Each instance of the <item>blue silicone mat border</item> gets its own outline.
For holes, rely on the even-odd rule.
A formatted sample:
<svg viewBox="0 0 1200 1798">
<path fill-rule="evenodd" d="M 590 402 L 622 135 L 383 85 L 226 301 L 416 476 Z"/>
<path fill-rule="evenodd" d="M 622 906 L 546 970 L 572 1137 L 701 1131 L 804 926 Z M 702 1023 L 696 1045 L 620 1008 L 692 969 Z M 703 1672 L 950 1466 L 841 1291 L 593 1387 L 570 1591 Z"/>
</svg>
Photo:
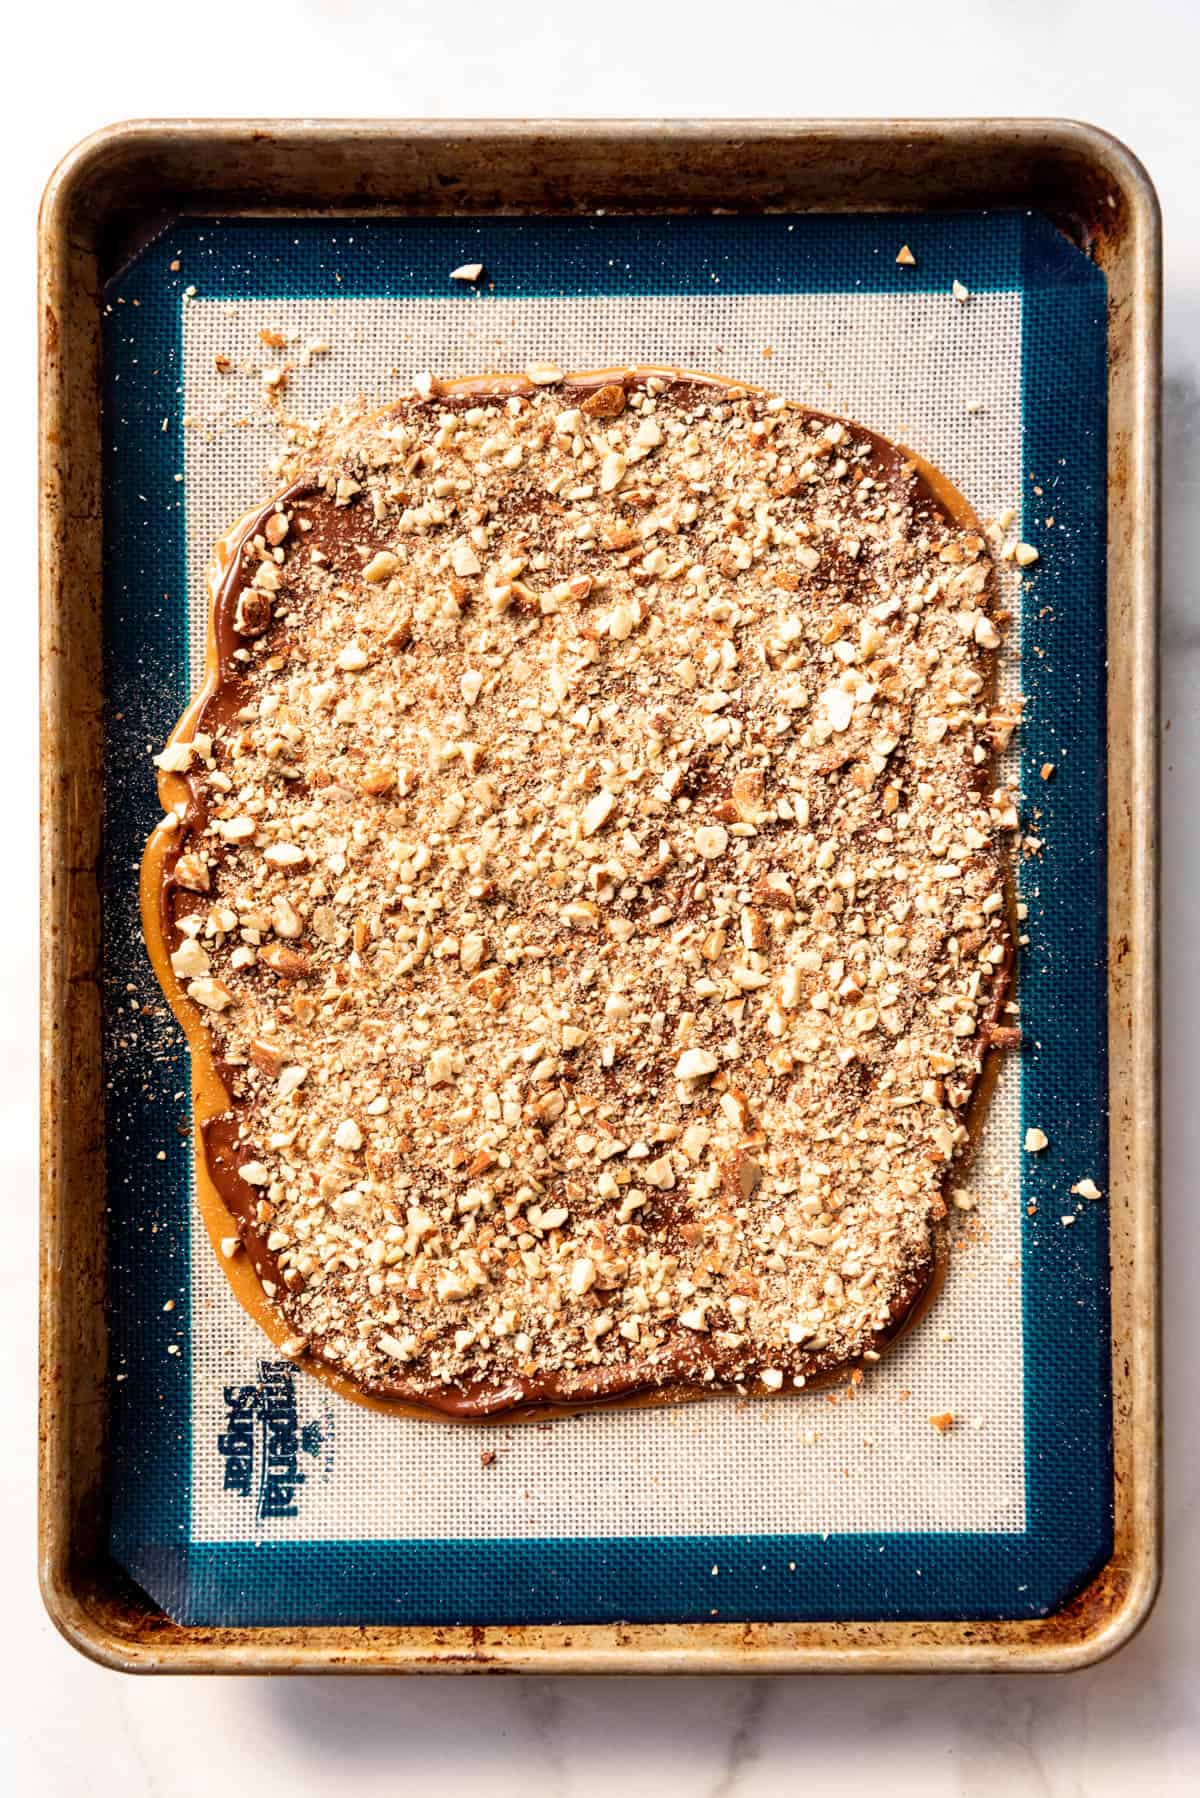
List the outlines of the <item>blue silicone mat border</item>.
<svg viewBox="0 0 1200 1798">
<path fill-rule="evenodd" d="M 106 817 L 103 857 L 109 1255 L 111 1546 L 115 1558 L 177 1622 L 208 1625 L 580 1623 L 610 1621 L 1029 1618 L 1055 1610 L 1102 1566 L 1112 1550 L 1112 1477 L 1107 1208 L 1063 1202 L 1070 1183 L 1087 1172 L 1106 1188 L 1105 738 L 1106 292 L 1103 275 L 1035 213 L 465 220 L 190 220 L 173 224 L 110 284 L 104 318 Z M 181 326 L 183 290 L 192 284 L 206 297 L 446 294 L 448 268 L 477 254 L 506 295 L 858 291 L 1021 290 L 1023 297 L 1023 536 L 1047 552 L 1030 573 L 1021 782 L 1047 850 L 1021 872 L 1030 939 L 1020 970 L 1024 1118 L 1047 1131 L 1050 1149 L 1024 1161 L 1021 1196 L 1027 1486 L 1025 1531 L 505 1541 L 210 1543 L 190 1540 L 188 1062 L 145 961 L 136 908 L 136 865 L 157 811 L 148 758 L 188 700 Z M 919 252 L 915 270 L 895 266 L 896 246 L 909 240 Z M 1052 783 L 1038 779 L 1044 759 L 1057 765 Z"/>
</svg>

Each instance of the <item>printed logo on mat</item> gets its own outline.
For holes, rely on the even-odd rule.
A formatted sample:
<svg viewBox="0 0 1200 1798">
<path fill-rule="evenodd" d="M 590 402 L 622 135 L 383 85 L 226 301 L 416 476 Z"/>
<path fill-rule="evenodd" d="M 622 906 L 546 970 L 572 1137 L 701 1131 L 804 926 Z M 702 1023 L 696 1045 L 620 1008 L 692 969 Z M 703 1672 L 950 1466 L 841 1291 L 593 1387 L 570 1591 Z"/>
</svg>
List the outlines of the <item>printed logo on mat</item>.
<svg viewBox="0 0 1200 1798">
<path fill-rule="evenodd" d="M 318 1463 L 328 1473 L 331 1461 L 332 1415 L 301 1422 L 297 1403 L 294 1367 L 286 1361 L 259 1361 L 257 1384 L 224 1387 L 225 1429 L 218 1437 L 218 1450 L 224 1461 L 223 1489 L 254 1500 L 256 1517 L 264 1519 L 297 1517 L 302 1490 Z"/>
</svg>

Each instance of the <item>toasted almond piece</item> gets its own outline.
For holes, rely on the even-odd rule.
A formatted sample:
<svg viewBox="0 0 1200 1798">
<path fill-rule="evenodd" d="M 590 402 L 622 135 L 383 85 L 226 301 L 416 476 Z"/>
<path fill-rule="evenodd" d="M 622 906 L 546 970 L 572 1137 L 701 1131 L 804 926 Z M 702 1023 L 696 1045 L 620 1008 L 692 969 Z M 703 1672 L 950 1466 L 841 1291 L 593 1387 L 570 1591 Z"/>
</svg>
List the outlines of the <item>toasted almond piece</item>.
<svg viewBox="0 0 1200 1798">
<path fill-rule="evenodd" d="M 393 770 L 377 764 L 367 764 L 359 781 L 360 790 L 368 796 L 381 797 L 390 792 L 396 783 L 396 776 Z"/>
<path fill-rule="evenodd" d="M 593 1260 L 589 1257 L 579 1257 L 574 1260 L 571 1266 L 569 1281 L 570 1292 L 577 1297 L 585 1295 L 596 1284 L 596 1268 Z"/>
<path fill-rule="evenodd" d="M 702 857 L 709 860 L 717 858 L 724 854 L 729 842 L 728 833 L 722 825 L 708 825 L 699 827 L 695 835 L 695 845 Z"/>
<path fill-rule="evenodd" d="M 609 419 L 617 417 L 624 411 L 626 403 L 625 387 L 619 383 L 610 383 L 602 386 L 590 394 L 580 402 L 579 410 L 591 418 L 600 419 Z"/>
<path fill-rule="evenodd" d="M 602 789 L 587 802 L 582 815 L 581 823 L 584 836 L 592 836 L 608 821 L 616 807 L 616 800 L 614 795 L 606 789 Z"/>
<path fill-rule="evenodd" d="M 208 952 L 197 939 L 185 937 L 169 958 L 172 970 L 178 978 L 193 979 L 207 975 L 211 969 L 211 962 Z"/>
<path fill-rule="evenodd" d="M 451 551 L 451 565 L 454 573 L 462 578 L 478 575 L 482 572 L 482 566 L 474 547 L 466 538 L 456 542 Z"/>
<path fill-rule="evenodd" d="M 161 752 L 153 758 L 154 766 L 165 772 L 174 773 L 184 773 L 190 768 L 195 752 L 192 741 L 175 741 L 167 744 Z"/>
<path fill-rule="evenodd" d="M 467 933 L 462 938 L 459 951 L 459 962 L 464 973 L 473 974 L 482 964 L 486 957 L 487 947 L 485 938 L 477 933 Z"/>
<path fill-rule="evenodd" d="M 248 1051 L 250 1058 L 257 1067 L 270 1078 L 277 1079 L 286 1063 L 286 1052 L 282 1044 L 264 1037 L 254 1039 L 250 1042 Z"/>
<path fill-rule="evenodd" d="M 827 689 L 821 697 L 830 724 L 835 732 L 841 733 L 847 730 L 853 718 L 854 704 L 852 694 L 838 686 Z"/>
<path fill-rule="evenodd" d="M 186 989 L 187 996 L 203 1008 L 219 1012 L 224 1010 L 235 1003 L 234 996 L 220 980 L 210 977 L 201 977 L 190 982 Z"/>
<path fill-rule="evenodd" d="M 606 454 L 601 465 L 600 476 L 600 491 L 605 494 L 613 492 L 623 480 L 627 469 L 626 459 L 619 451 L 613 450 Z"/>
<path fill-rule="evenodd" d="M 272 927 L 279 937 L 290 939 L 298 938 L 303 932 L 303 922 L 296 908 L 287 897 L 279 893 L 272 902 L 271 921 Z"/>
<path fill-rule="evenodd" d="M 468 262 L 460 265 L 451 271 L 449 278 L 460 282 L 471 283 L 478 281 L 484 271 L 484 265 L 480 262 Z"/>
<path fill-rule="evenodd" d="M 752 1156 L 740 1151 L 721 1164 L 722 1179 L 731 1195 L 743 1203 L 751 1197 L 762 1179 L 762 1169 L 760 1163 Z"/>
<path fill-rule="evenodd" d="M 731 787 L 731 799 L 739 820 L 756 824 L 764 820 L 766 814 L 764 804 L 764 777 L 761 770 L 744 770 L 734 777 Z"/>
<path fill-rule="evenodd" d="M 741 909 L 739 920 L 741 939 L 746 950 L 759 951 L 765 948 L 769 941 L 769 931 L 766 921 L 761 912 L 753 907 L 746 906 Z"/>
<path fill-rule="evenodd" d="M 259 950 L 259 961 L 279 978 L 289 980 L 302 977 L 311 972 L 311 964 L 309 960 L 288 947 L 282 942 L 276 941 L 267 944 Z"/>
<path fill-rule="evenodd" d="M 357 641 L 353 639 L 339 651 L 336 660 L 337 668 L 347 672 L 360 672 L 370 665 L 370 657 Z"/>
<path fill-rule="evenodd" d="M 691 1080 L 705 1077 L 716 1072 L 719 1065 L 718 1058 L 709 1051 L 695 1048 L 686 1050 L 678 1059 L 675 1066 L 675 1077 L 680 1080 Z"/>
<path fill-rule="evenodd" d="M 283 1068 L 277 1083 L 276 1096 L 281 1101 L 288 1099 L 306 1081 L 309 1069 L 301 1064 L 289 1064 Z"/>
<path fill-rule="evenodd" d="M 251 588 L 244 588 L 239 594 L 235 605 L 233 626 L 236 633 L 245 637 L 256 637 L 262 635 L 270 626 L 272 619 L 272 602 L 268 593 Z"/>
<path fill-rule="evenodd" d="M 362 570 L 363 579 L 369 583 L 376 584 L 387 580 L 397 573 L 402 565 L 399 557 L 390 551 L 382 550 L 372 556 Z M 352 664 L 342 659 L 348 652 L 344 650 L 338 659 L 339 666 L 348 667 Z"/>
<path fill-rule="evenodd" d="M 296 868 L 307 862 L 307 852 L 297 844 L 285 840 L 268 845 L 263 852 L 263 858 L 270 865 L 277 868 Z"/>
</svg>

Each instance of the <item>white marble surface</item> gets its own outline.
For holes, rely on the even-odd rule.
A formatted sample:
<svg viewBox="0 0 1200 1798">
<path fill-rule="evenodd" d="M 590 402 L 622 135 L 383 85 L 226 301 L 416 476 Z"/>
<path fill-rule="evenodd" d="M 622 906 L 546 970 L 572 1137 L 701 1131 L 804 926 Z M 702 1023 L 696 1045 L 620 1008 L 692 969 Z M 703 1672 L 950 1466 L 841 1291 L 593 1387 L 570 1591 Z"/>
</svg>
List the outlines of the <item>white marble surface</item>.
<svg viewBox="0 0 1200 1798">
<path fill-rule="evenodd" d="M 1134 1791 L 1170 1798 L 1200 1789 L 1200 1485 L 1191 1322 L 1200 1275 L 1200 1218 L 1193 1200 L 1200 1123 L 1192 1086 L 1200 1039 L 1200 852 L 1195 825 L 1200 803 L 1200 200 L 1195 143 L 1200 12 L 1193 0 L 908 0 L 662 4 L 613 0 L 598 8 L 467 0 L 435 9 L 357 0 L 294 0 L 289 8 L 226 0 L 186 8 L 64 0 L 48 14 L 22 8 L 8 27 L 1 210 L 9 258 L 0 287 L 9 406 L 0 452 L 8 504 L 6 689 L 0 713 L 0 803 L 10 876 L 0 896 L 0 1171 L 6 1216 L 0 1268 L 0 1409 L 8 1445 L 0 1464 L 3 1624 L 0 1640 L 0 1764 L 20 1797 L 188 1798 L 245 1785 L 261 1797 L 418 1792 L 569 1795 L 655 1792 L 731 1798 L 883 1788 L 896 1798 L 1121 1798 Z M 485 1681 L 128 1680 L 90 1666 L 61 1643 L 41 1612 L 34 1581 L 33 1483 L 35 1095 L 34 684 L 32 219 L 40 187 L 55 158 L 86 131 L 120 116 L 276 113 L 328 115 L 1064 114 L 1091 119 L 1122 136 L 1146 161 L 1165 205 L 1167 253 L 1167 416 L 1164 763 L 1168 1556 L 1163 1598 L 1141 1637 L 1106 1666 L 1067 1678 Z"/>
</svg>

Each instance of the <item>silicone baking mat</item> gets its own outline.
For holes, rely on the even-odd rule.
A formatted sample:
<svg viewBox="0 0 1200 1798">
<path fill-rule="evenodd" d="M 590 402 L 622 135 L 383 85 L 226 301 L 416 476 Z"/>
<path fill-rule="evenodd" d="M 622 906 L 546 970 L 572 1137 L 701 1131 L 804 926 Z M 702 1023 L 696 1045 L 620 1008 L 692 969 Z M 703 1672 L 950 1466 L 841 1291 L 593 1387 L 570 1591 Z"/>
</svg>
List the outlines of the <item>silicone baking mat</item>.
<svg viewBox="0 0 1200 1798">
<path fill-rule="evenodd" d="M 604 1620 L 1022 1617 L 1053 1610 L 1106 1559 L 1112 1539 L 1106 1207 L 1071 1194 L 1081 1178 L 1106 1187 L 1104 892 L 1105 284 L 1097 269 L 1034 214 L 999 214 L 539 220 L 193 220 L 173 225 L 115 280 L 107 296 L 105 352 L 107 756 L 105 971 L 114 1556 L 177 1621 L 202 1624 L 586 1622 Z M 463 1427 L 366 1411 L 280 1360 L 232 1299 L 192 1203 L 187 1056 L 147 966 L 136 916 L 136 861 L 157 813 L 150 760 L 198 681 L 205 627 L 204 567 L 216 536 L 266 492 L 280 440 L 268 393 L 302 418 L 360 394 L 383 401 L 423 368 L 449 375 L 523 366 L 536 356 L 577 368 L 638 360 L 678 363 L 761 383 L 904 441 L 942 467 L 986 519 L 1010 510 L 1041 560 L 1002 576 L 1016 618 L 1002 683 L 1028 701 L 1009 774 L 1024 790 L 1020 895 L 1028 910 L 1018 982 L 1026 1047 L 1005 1062 L 969 1183 L 976 1208 L 955 1216 L 948 1282 L 926 1320 L 853 1391 L 585 1415 L 549 1423 Z M 449 280 L 451 268 L 478 259 L 487 272 L 474 286 Z M 1040 1156 L 1022 1149 L 1029 1124 L 1050 1138 Z"/>
</svg>

